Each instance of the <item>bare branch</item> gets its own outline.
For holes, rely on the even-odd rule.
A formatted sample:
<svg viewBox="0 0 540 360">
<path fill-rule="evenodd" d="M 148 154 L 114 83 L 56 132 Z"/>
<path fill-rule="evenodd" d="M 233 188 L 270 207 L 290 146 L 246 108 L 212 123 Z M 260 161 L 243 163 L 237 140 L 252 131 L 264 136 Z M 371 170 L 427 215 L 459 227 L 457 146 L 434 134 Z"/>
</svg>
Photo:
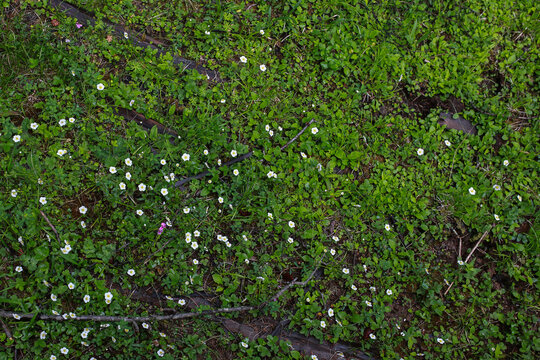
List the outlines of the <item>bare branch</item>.
<svg viewBox="0 0 540 360">
<path fill-rule="evenodd" d="M 60 237 L 56 229 L 52 223 L 50 221 L 44 212 L 40 210 L 41 215 L 42 215 L 48 224 L 52 229 L 55 234 L 58 241 L 60 245 L 62 244 L 60 238 Z"/>
</svg>

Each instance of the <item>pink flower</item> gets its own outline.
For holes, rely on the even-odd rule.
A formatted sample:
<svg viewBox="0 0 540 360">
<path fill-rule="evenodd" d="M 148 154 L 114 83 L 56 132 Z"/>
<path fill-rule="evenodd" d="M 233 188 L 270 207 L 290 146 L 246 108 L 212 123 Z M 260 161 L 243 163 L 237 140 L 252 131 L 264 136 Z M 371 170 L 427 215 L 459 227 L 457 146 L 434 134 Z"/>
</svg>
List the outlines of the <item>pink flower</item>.
<svg viewBox="0 0 540 360">
<path fill-rule="evenodd" d="M 79 30 L 83 25 L 77 22 L 76 25 L 76 26 Z"/>
<path fill-rule="evenodd" d="M 158 230 L 157 234 L 160 235 L 162 234 L 167 225 L 165 224 L 167 223 L 161 223 L 161 225 L 159 229 Z"/>
</svg>

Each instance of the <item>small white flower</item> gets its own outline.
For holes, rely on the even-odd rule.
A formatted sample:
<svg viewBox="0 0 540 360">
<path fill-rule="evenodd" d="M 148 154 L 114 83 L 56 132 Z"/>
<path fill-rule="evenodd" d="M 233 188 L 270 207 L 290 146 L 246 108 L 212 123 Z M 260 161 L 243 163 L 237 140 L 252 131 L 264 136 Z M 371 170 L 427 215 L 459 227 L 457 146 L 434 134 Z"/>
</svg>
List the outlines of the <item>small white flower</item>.
<svg viewBox="0 0 540 360">
<path fill-rule="evenodd" d="M 203 154 L 206 155 L 210 154 L 209 153 L 207 149 L 205 149 L 204 151 L 203 149 Z"/>
<path fill-rule="evenodd" d="M 37 181 L 39 185 L 43 185 L 43 180 L 40 178 L 39 177 Z"/>
<path fill-rule="evenodd" d="M 76 318 L 76 314 L 72 312 L 69 313 L 70 318 L 74 318 L 72 319 Z"/>
<path fill-rule="evenodd" d="M 119 185 L 119 187 L 121 190 L 125 190 L 126 188 L 126 184 L 123 182 L 122 181 Z"/>
<path fill-rule="evenodd" d="M 471 186 L 468 190 L 471 195 L 475 195 L 476 193 L 475 189 L 472 187 Z"/>
<path fill-rule="evenodd" d="M 168 190 L 166 188 L 162 188 L 161 190 L 161 194 L 164 196 L 166 196 L 168 194 Z"/>
<path fill-rule="evenodd" d="M 74 285 L 71 281 L 69 284 L 68 282 L 68 287 L 71 291 L 72 290 L 75 288 L 75 283 Z"/>
<path fill-rule="evenodd" d="M 323 329 L 324 327 L 325 329 L 326 325 L 325 321 L 320 321 L 320 325 Z"/>
<path fill-rule="evenodd" d="M 47 334 L 45 331 L 42 331 L 40 334 L 40 339 L 42 339 L 42 340 L 46 338 Z"/>
<path fill-rule="evenodd" d="M 104 294 L 105 301 L 106 300 L 112 300 L 113 296 L 114 295 L 110 292 L 108 292 Z"/>
<path fill-rule="evenodd" d="M 45 205 L 47 202 L 46 197 L 40 197 L 39 202 L 43 205 Z"/>
<path fill-rule="evenodd" d="M 424 150 L 422 148 L 418 148 L 417 150 L 417 154 L 420 156 L 422 156 L 424 154 Z"/>
<path fill-rule="evenodd" d="M 493 189 L 496 191 L 500 191 L 501 189 L 500 185 L 496 184 L 494 186 L 493 184 Z"/>
<path fill-rule="evenodd" d="M 248 348 L 250 346 L 245 342 L 241 342 L 241 346 L 245 348 Z"/>
<path fill-rule="evenodd" d="M 61 157 L 68 152 L 66 151 L 68 150 L 63 149 L 59 149 L 57 152 L 57 155 Z"/>
<path fill-rule="evenodd" d="M 303 152 L 300 153 L 302 158 L 305 159 L 307 158 L 307 155 Z"/>
<path fill-rule="evenodd" d="M 372 333 L 369 335 L 371 339 L 375 340 L 376 339 L 376 335 Z"/>
<path fill-rule="evenodd" d="M 287 241 L 291 244 L 294 242 L 293 238 L 289 237 Z"/>
<path fill-rule="evenodd" d="M 123 34 L 125 39 L 128 39 L 129 37 L 128 33 L 127 32 L 123 32 L 125 33 Z"/>
<path fill-rule="evenodd" d="M 17 314 L 13 314 L 13 318 L 17 320 L 20 320 L 22 318 Z"/>
<path fill-rule="evenodd" d="M 289 221 L 288 224 L 290 228 L 294 228 L 295 227 L 295 223 L 293 221 Z"/>
<path fill-rule="evenodd" d="M 191 246 L 195 251 L 198 247 L 198 246 L 197 242 L 193 242 L 192 241 Z"/>
<path fill-rule="evenodd" d="M 522 197 L 519 195 L 517 195 L 518 202 L 519 200 L 521 202 L 522 201 Z"/>
<path fill-rule="evenodd" d="M 234 175 L 237 176 L 239 175 L 239 171 L 236 169 L 234 169 L 233 172 Z"/>
<path fill-rule="evenodd" d="M 225 99 L 221 99 L 220 101 L 222 104 L 226 102 L 226 100 Z"/>
<path fill-rule="evenodd" d="M 127 272 L 128 275 L 130 276 L 134 276 L 135 274 L 135 270 L 133 269 L 129 269 Z"/>
<path fill-rule="evenodd" d="M 349 274 L 349 272 L 350 272 L 348 268 L 343 268 L 342 271 L 344 274 Z"/>
<path fill-rule="evenodd" d="M 128 166 L 132 166 L 132 160 L 129 158 L 127 158 L 124 160 L 126 165 Z"/>
<path fill-rule="evenodd" d="M 236 157 L 237 155 L 237 151 L 233 149 L 232 151 L 231 149 L 231 155 L 232 157 Z"/>
<path fill-rule="evenodd" d="M 135 101 L 136 100 L 131 100 L 130 99 L 129 106 L 132 107 Z"/>
<path fill-rule="evenodd" d="M 244 56 L 242 56 L 241 55 L 240 60 L 242 63 L 246 63 L 247 62 L 247 58 Z"/>
<path fill-rule="evenodd" d="M 465 265 L 463 264 L 465 263 L 461 260 L 458 260 L 457 263 L 461 266 Z"/>
<path fill-rule="evenodd" d="M 75 122 L 75 118 L 71 117 L 68 119 L 70 123 L 74 123 Z"/>
<path fill-rule="evenodd" d="M 59 121 L 59 125 L 62 127 L 66 125 L 66 123 L 67 123 L 65 119 L 60 119 Z"/>
<path fill-rule="evenodd" d="M 186 214 L 190 213 L 190 208 L 189 207 L 185 207 L 183 210 L 184 213 Z"/>
<path fill-rule="evenodd" d="M 104 90 L 105 87 L 104 86 L 102 83 L 98 83 L 100 84 L 97 84 L 97 90 L 101 91 Z"/>
<path fill-rule="evenodd" d="M 137 211 L 136 209 L 136 214 L 140 216 L 141 216 L 145 213 L 140 209 L 138 209 Z"/>
<path fill-rule="evenodd" d="M 318 131 L 319 131 L 317 127 L 313 127 L 311 130 L 312 134 L 314 134 L 314 135 L 318 133 Z"/>
<path fill-rule="evenodd" d="M 220 167 L 221 166 L 222 162 L 220 158 L 219 160 L 218 158 L 217 163 Z"/>
<path fill-rule="evenodd" d="M 13 138 L 12 138 L 15 143 L 19 142 L 21 139 L 20 135 L 14 135 Z"/>
<path fill-rule="evenodd" d="M 330 249 L 330 252 L 332 256 L 334 256 L 336 252 L 335 249 L 331 248 L 333 249 Z"/>
<path fill-rule="evenodd" d="M 185 161 L 189 161 L 190 159 L 190 155 L 186 153 L 185 152 L 182 156 L 182 160 Z"/>
<path fill-rule="evenodd" d="M 86 224 L 85 221 L 81 221 L 80 224 L 82 228 L 86 228 Z"/>
<path fill-rule="evenodd" d="M 494 217 L 496 221 L 499 221 L 500 219 L 500 217 L 496 214 L 494 214 Z"/>
<path fill-rule="evenodd" d="M 186 303 L 185 299 L 179 299 L 178 302 L 179 305 L 184 306 Z"/>
<path fill-rule="evenodd" d="M 318 357 L 315 355 L 311 355 L 311 360 L 318 360 Z"/>
<path fill-rule="evenodd" d="M 160 162 L 161 165 L 166 165 L 166 160 L 165 159 L 161 159 Z"/>
<path fill-rule="evenodd" d="M 51 355 L 50 358 L 50 360 L 57 360 L 57 357 L 55 355 Z"/>
<path fill-rule="evenodd" d="M 264 35 L 265 33 L 263 29 L 261 29 L 260 32 L 261 35 Z"/>
<path fill-rule="evenodd" d="M 446 342 L 441 338 L 437 338 L 437 342 L 441 344 L 444 344 Z"/>
<path fill-rule="evenodd" d="M 389 296 L 391 296 L 393 293 L 391 289 L 387 289 L 386 294 Z"/>
<path fill-rule="evenodd" d="M 267 215 L 269 219 L 273 219 L 273 214 L 269 212 L 268 214 L 267 212 Z"/>
<path fill-rule="evenodd" d="M 271 130 L 268 132 L 270 137 L 272 137 L 274 134 L 273 130 Z"/>
<path fill-rule="evenodd" d="M 64 348 L 60 348 L 62 349 L 60 350 L 62 354 L 66 355 L 70 352 L 69 351 L 66 347 L 62 347 Z"/>
<path fill-rule="evenodd" d="M 509 160 L 504 160 L 503 163 L 504 166 L 508 166 L 509 164 Z"/>
<path fill-rule="evenodd" d="M 88 294 L 84 296 L 83 299 L 84 303 L 86 303 L 90 302 L 90 297 Z"/>
<path fill-rule="evenodd" d="M 84 206 L 82 206 L 79 208 L 79 212 L 82 214 L 86 214 L 87 210 L 88 209 Z"/>
<path fill-rule="evenodd" d="M 270 125 L 266 124 L 268 125 L 265 125 L 265 129 L 267 132 L 270 131 Z"/>
<path fill-rule="evenodd" d="M 118 170 L 114 167 L 110 167 L 109 170 L 111 174 L 115 174 L 117 171 Z"/>
<path fill-rule="evenodd" d="M 386 231 L 390 231 L 391 228 L 389 224 L 385 224 L 385 229 Z"/>
<path fill-rule="evenodd" d="M 193 235 L 196 237 L 199 237 L 200 236 L 200 232 L 197 230 L 195 230 Z"/>
<path fill-rule="evenodd" d="M 143 321 L 142 326 L 144 329 L 148 329 L 149 327 L 150 326 L 146 323 L 144 322 Z"/>
<path fill-rule="evenodd" d="M 159 333 L 161 337 L 166 338 L 167 337 L 165 333 L 161 332 Z M 172 300 L 172 298 L 169 299 Z"/>
<path fill-rule="evenodd" d="M 205 33 L 206 35 L 210 35 L 210 31 L 206 30 Z"/>
<path fill-rule="evenodd" d="M 263 72 L 265 72 L 267 68 L 265 68 L 267 67 L 263 64 L 260 65 L 260 70 Z"/>
<path fill-rule="evenodd" d="M 331 308 L 329 308 L 328 311 L 328 316 L 333 317 L 334 315 L 334 310 Z"/>
<path fill-rule="evenodd" d="M 365 303 L 368 307 L 372 307 L 372 303 L 370 301 L 366 300 Z"/>
<path fill-rule="evenodd" d="M 39 124 L 35 122 L 33 122 L 34 123 L 31 123 L 30 127 L 32 128 L 30 129 L 36 130 L 39 126 Z"/>
<path fill-rule="evenodd" d="M 194 265 L 198 265 L 199 263 L 200 262 L 196 259 L 192 259 L 194 260 L 192 261 Z"/>
<path fill-rule="evenodd" d="M 146 190 L 146 185 L 143 183 L 139 184 L 138 187 L 139 191 L 143 192 L 144 191 Z"/>
<path fill-rule="evenodd" d="M 129 180 L 130 180 L 132 176 L 131 176 L 130 172 L 127 172 L 125 175 L 126 179 Z"/>
<path fill-rule="evenodd" d="M 57 300 L 57 295 L 53 294 L 51 294 L 50 297 L 52 301 L 56 302 Z"/>
<path fill-rule="evenodd" d="M 250 263 L 249 259 L 246 258 L 244 261 L 247 265 L 248 264 Z"/>
<path fill-rule="evenodd" d="M 451 146 L 451 142 L 447 140 L 444 141 L 444 142 L 447 147 L 450 147 Z"/>
<path fill-rule="evenodd" d="M 218 200 L 219 203 L 223 203 L 224 201 L 225 200 L 221 197 L 219 197 Z"/>
<path fill-rule="evenodd" d="M 67 245 L 63 248 L 61 248 L 62 253 L 64 254 L 68 254 L 72 249 L 70 245 L 69 244 L 65 244 Z"/>
<path fill-rule="evenodd" d="M 59 314 L 56 310 L 52 310 L 52 313 L 55 315 L 59 315 Z"/>
</svg>

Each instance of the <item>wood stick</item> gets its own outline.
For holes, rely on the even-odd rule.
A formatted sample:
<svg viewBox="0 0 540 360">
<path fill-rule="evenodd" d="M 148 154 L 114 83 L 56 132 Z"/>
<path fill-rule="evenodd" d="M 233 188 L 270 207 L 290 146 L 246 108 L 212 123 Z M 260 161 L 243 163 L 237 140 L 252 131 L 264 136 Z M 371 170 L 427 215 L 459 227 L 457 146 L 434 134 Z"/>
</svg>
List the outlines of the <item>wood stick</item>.
<svg viewBox="0 0 540 360">
<path fill-rule="evenodd" d="M 300 136 L 304 133 L 307 128 L 314 122 L 315 122 L 315 119 L 312 119 L 312 120 L 308 122 L 300 132 L 298 133 L 283 146 L 282 145 L 281 150 L 284 150 Z"/>
<path fill-rule="evenodd" d="M 1 320 L 0 319 L 0 323 L 1 323 L 5 333 L 6 333 L 7 336 L 9 340 L 13 340 L 13 338 L 12 334 L 10 330 L 5 323 Z"/>
<path fill-rule="evenodd" d="M 48 224 L 52 229 L 55 234 L 58 241 L 60 245 L 62 244 L 61 240 L 57 231 L 53 224 L 50 221 L 43 211 L 40 210 L 41 215 L 42 215 Z"/>
</svg>

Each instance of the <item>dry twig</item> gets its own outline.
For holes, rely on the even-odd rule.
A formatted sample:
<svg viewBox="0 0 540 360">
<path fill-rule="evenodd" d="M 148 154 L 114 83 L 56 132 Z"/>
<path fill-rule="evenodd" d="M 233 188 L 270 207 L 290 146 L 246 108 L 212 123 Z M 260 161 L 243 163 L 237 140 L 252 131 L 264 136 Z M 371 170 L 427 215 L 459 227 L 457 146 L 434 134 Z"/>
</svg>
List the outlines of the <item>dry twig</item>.
<svg viewBox="0 0 540 360">
<path fill-rule="evenodd" d="M 55 234 L 58 241 L 60 245 L 62 244 L 60 238 L 60 237 L 56 229 L 52 223 L 50 221 L 44 212 L 40 210 L 40 212 L 41 214 L 52 229 Z"/>
</svg>

